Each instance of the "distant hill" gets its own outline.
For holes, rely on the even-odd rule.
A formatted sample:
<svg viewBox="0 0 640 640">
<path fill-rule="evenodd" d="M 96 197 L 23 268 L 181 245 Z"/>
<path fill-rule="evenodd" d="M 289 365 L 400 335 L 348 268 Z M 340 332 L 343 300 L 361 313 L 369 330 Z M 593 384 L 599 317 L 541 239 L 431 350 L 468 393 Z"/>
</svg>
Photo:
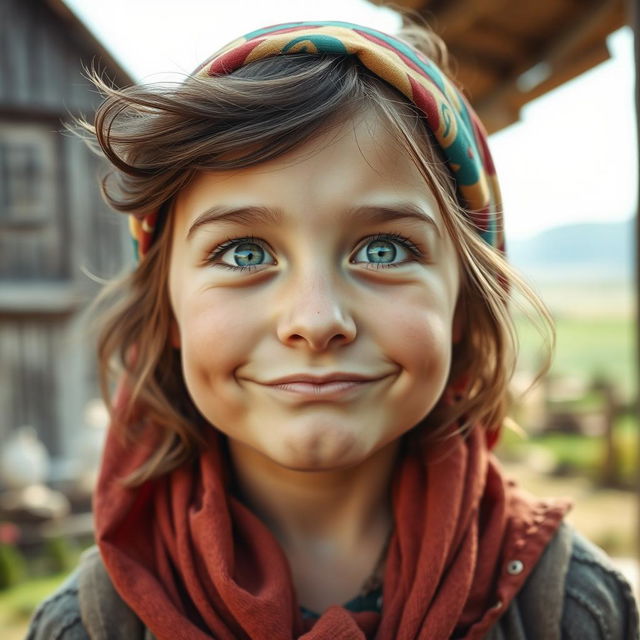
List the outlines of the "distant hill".
<svg viewBox="0 0 640 640">
<path fill-rule="evenodd" d="M 508 243 L 507 250 L 510 262 L 522 272 L 538 281 L 555 281 L 594 280 L 599 281 L 629 282 L 633 279 L 634 261 L 634 220 L 630 219 L 626 221 L 610 223 L 588 223 L 565 225 L 552 228 L 525 240 L 513 240 Z"/>
</svg>

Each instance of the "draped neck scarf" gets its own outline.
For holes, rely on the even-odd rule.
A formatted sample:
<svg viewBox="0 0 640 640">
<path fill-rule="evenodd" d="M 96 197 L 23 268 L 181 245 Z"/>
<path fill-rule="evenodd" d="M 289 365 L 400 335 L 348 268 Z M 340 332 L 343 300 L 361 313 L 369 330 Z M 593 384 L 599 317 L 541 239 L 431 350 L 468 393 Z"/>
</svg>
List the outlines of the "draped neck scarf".
<svg viewBox="0 0 640 640">
<path fill-rule="evenodd" d="M 159 640 L 289 640 L 293 638 L 308 640 L 418 640 L 473 639 L 483 637 L 520 589 L 558 527 L 569 506 L 566 501 L 536 501 L 505 480 L 486 443 L 485 431 L 476 427 L 465 437 L 452 431 L 450 436 L 437 444 L 405 446 L 398 459 L 392 483 L 392 508 L 394 528 L 388 549 L 384 574 L 382 612 L 351 612 L 338 605 L 328 608 L 316 621 L 303 618 L 296 595 L 287 558 L 269 528 L 229 491 L 229 471 L 223 436 L 210 426 L 208 445 L 195 461 L 135 488 L 126 488 L 121 481 L 152 453 L 155 443 L 153 425 L 147 425 L 134 446 L 122 442 L 114 429 L 109 432 L 95 498 L 96 537 L 104 563 L 118 593 Z"/>
</svg>

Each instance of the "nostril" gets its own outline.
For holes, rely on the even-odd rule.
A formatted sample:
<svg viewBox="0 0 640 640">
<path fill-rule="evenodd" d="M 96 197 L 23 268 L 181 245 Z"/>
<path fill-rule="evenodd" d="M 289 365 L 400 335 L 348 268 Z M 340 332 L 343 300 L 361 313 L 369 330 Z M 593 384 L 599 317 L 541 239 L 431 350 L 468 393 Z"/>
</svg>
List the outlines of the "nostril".
<svg viewBox="0 0 640 640">
<path fill-rule="evenodd" d="M 356 329 L 354 320 L 334 295 L 325 292 L 321 301 L 317 295 L 313 295 L 313 300 L 295 300 L 277 319 L 277 334 L 280 341 L 291 346 L 299 346 L 303 344 L 314 351 L 322 351 L 330 347 L 351 342 L 355 337 Z"/>
<path fill-rule="evenodd" d="M 314 334 L 306 332 L 304 333 L 293 333 L 286 337 L 284 341 L 297 346 L 298 345 L 305 344 L 307 348 L 313 351 L 318 352 L 324 351 L 334 346 L 351 342 L 352 340 L 349 336 L 344 333 Z"/>
</svg>

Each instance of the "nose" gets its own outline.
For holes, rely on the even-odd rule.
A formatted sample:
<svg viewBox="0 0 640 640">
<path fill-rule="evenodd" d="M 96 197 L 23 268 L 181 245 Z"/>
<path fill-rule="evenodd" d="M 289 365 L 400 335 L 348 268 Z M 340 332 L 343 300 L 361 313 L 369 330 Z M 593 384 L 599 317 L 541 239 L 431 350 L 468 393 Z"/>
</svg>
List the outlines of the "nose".
<svg viewBox="0 0 640 640">
<path fill-rule="evenodd" d="M 355 339 L 357 331 L 354 319 L 347 309 L 346 292 L 339 292 L 340 287 L 336 285 L 326 273 L 315 273 L 291 281 L 284 293 L 285 304 L 278 320 L 278 337 L 282 343 L 292 347 L 303 346 L 314 352 L 322 352 L 334 346 L 348 344 Z"/>
</svg>

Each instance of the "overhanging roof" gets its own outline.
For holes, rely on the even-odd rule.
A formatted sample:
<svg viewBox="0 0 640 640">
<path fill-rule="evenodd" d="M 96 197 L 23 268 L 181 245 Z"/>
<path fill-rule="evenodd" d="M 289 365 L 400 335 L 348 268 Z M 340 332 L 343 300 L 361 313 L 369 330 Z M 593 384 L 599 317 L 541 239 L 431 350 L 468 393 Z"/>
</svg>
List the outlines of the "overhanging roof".
<svg viewBox="0 0 640 640">
<path fill-rule="evenodd" d="M 88 59 L 97 58 L 99 69 L 107 71 L 111 80 L 119 87 L 129 86 L 134 83 L 132 76 L 120 65 L 108 50 L 95 36 L 89 29 L 62 0 L 44 0 L 44 3 L 66 24 L 68 36 L 75 39 L 78 44 L 87 51 Z"/>
<path fill-rule="evenodd" d="M 462 86 L 490 132 L 496 131 L 518 121 L 521 106 L 610 58 L 605 37 L 627 23 L 624 0 L 536 0 L 529 2 L 514 0 L 395 0 L 394 4 L 400 8 L 413 10 L 419 18 L 423 18 L 444 40 L 453 58 L 455 78 Z M 387 0 L 370 0 L 375 4 L 388 4 Z"/>
</svg>

